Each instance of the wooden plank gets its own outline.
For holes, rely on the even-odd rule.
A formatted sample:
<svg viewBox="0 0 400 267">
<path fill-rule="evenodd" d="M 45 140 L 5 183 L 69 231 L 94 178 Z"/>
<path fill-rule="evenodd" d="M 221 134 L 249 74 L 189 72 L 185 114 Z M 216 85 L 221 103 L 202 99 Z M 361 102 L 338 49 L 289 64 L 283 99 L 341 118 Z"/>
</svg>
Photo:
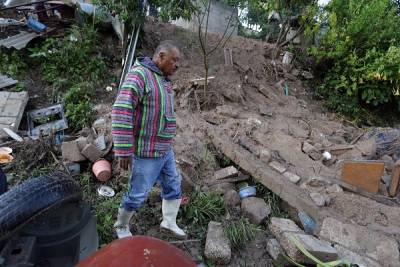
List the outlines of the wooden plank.
<svg viewBox="0 0 400 267">
<path fill-rule="evenodd" d="M 304 211 L 320 223 L 325 217 L 332 216 L 337 217 L 340 216 L 329 207 L 317 207 L 314 203 L 307 192 L 296 185 L 291 183 L 286 177 L 274 170 L 266 164 L 259 160 L 250 152 L 238 145 L 234 143 L 224 133 L 208 128 L 208 134 L 216 148 L 222 152 L 240 167 L 251 175 L 255 179 L 272 191 L 285 201 L 291 206 L 299 210 Z"/>
<path fill-rule="evenodd" d="M 394 197 L 397 195 L 398 185 L 399 187 L 400 169 L 400 160 L 398 160 L 395 164 L 392 172 L 391 181 L 389 189 L 389 195 L 390 197 Z"/>
<path fill-rule="evenodd" d="M 347 161 L 343 164 L 341 180 L 345 182 L 354 186 L 356 186 L 370 193 L 378 193 L 379 189 L 379 185 L 384 169 L 384 163 L 375 161 Z"/>
</svg>

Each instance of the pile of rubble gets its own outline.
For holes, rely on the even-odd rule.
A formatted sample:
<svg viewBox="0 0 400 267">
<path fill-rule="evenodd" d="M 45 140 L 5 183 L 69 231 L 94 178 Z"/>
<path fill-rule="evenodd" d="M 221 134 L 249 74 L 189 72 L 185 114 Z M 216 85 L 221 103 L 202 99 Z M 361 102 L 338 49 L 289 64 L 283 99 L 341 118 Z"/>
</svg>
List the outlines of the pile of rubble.
<svg viewBox="0 0 400 267">
<path fill-rule="evenodd" d="M 62 142 L 61 147 L 63 163 L 72 174 L 78 174 L 80 171 L 80 167 L 79 162 L 83 162 L 88 160 L 92 163 L 96 163 L 99 160 L 104 158 L 108 154 L 109 154 L 112 148 L 112 139 L 109 132 L 107 130 L 106 119 L 100 118 L 94 122 L 92 129 L 87 128 L 82 130 L 79 137 L 73 140 Z M 109 173 L 104 177 L 101 178 L 102 182 L 108 180 L 111 176 L 111 169 L 108 169 Z M 95 169 L 95 164 L 93 166 Z"/>
</svg>

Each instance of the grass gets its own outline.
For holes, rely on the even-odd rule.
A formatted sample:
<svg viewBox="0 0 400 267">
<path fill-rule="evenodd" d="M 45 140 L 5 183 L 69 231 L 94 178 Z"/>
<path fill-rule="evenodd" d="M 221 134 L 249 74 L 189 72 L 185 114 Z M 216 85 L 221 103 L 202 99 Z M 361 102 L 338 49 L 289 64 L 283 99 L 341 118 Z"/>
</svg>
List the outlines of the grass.
<svg viewBox="0 0 400 267">
<path fill-rule="evenodd" d="M 229 221 L 227 222 L 227 226 L 225 227 L 225 231 L 230 241 L 233 248 L 238 249 L 242 248 L 246 244 L 254 239 L 256 235 L 261 229 L 259 226 L 249 223 L 249 221 L 245 218 L 241 217 L 237 220 Z"/>
<path fill-rule="evenodd" d="M 204 239 L 207 231 L 207 226 L 210 221 L 217 220 L 224 216 L 227 210 L 227 207 L 223 199 L 220 195 L 214 193 L 194 192 L 190 197 L 191 201 L 190 201 L 189 205 L 183 206 L 181 210 L 181 216 L 180 217 L 183 222 L 183 224 L 188 226 L 189 232 L 195 236 L 200 239 Z"/>
</svg>

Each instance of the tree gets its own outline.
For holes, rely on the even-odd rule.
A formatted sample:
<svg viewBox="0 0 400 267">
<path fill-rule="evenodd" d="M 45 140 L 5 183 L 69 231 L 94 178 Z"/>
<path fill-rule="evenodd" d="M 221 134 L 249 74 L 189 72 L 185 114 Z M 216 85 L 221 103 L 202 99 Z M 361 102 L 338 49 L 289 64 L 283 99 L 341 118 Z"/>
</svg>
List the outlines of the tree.
<svg viewBox="0 0 400 267">
<path fill-rule="evenodd" d="M 124 23 L 130 27 L 132 27 L 137 24 L 140 24 L 144 22 L 144 5 L 146 1 L 148 4 L 160 9 L 160 17 L 165 21 L 172 19 L 176 19 L 181 17 L 185 19 L 190 19 L 195 9 L 195 7 L 191 0 L 151 0 L 147 1 L 139 0 L 141 1 L 123 0 L 96 0 L 97 3 L 103 6 L 110 12 L 118 14 Z"/>
<path fill-rule="evenodd" d="M 248 2 L 248 13 L 246 18 L 248 23 L 260 25 L 264 36 L 271 31 L 271 26 L 269 22 L 269 17 L 272 11 L 279 15 L 280 21 L 280 30 L 277 39 L 276 44 L 279 48 L 285 46 L 305 30 L 307 24 L 314 15 L 314 11 L 317 4 L 317 0 L 264 0 L 258 1 L 252 0 Z M 298 29 L 294 36 L 288 40 L 284 39 L 289 32 L 291 24 L 298 24 Z"/>
<path fill-rule="evenodd" d="M 310 53 L 322 62 L 330 62 L 328 71 L 319 90 L 321 94 L 327 97 L 329 106 L 333 109 L 357 117 L 362 110 L 373 108 L 381 108 L 396 105 L 400 108 L 398 94 L 400 86 L 400 18 L 397 13 L 398 9 L 397 2 L 390 0 L 332 0 L 326 7 L 326 12 L 322 13 L 320 21 L 329 23 L 329 30 L 323 39 L 320 47 L 313 47 Z"/>
<path fill-rule="evenodd" d="M 232 7 L 232 10 L 223 33 L 219 36 L 219 40 L 215 44 L 211 45 L 208 38 L 209 32 L 208 33 L 209 21 L 210 13 L 212 5 L 212 0 L 199 0 L 197 6 L 195 14 L 197 20 L 198 26 L 198 36 L 201 49 L 203 56 L 203 60 L 205 72 L 204 94 L 206 94 L 208 90 L 209 59 L 209 58 L 217 49 L 225 47 L 225 45 L 237 28 L 239 23 L 238 12 L 238 7 L 243 7 L 244 1 L 233 0 L 225 1 L 224 3 Z"/>
</svg>

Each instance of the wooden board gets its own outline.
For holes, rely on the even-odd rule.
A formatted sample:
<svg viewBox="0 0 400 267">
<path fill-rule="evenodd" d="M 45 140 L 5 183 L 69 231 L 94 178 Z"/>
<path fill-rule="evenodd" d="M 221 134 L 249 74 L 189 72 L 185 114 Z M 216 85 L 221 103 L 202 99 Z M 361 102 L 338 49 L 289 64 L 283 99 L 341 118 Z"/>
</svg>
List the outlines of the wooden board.
<svg viewBox="0 0 400 267">
<path fill-rule="evenodd" d="M 398 185 L 399 187 L 400 169 L 400 160 L 395 163 L 392 173 L 391 180 L 391 181 L 389 189 L 389 195 L 390 197 L 394 197 L 397 195 Z"/>
<path fill-rule="evenodd" d="M 360 188 L 368 192 L 373 193 L 378 193 L 379 188 L 379 184 L 384 170 L 384 162 L 368 161 L 348 161 L 344 163 L 342 170 L 342 175 L 341 180 L 349 184 Z"/>
</svg>

